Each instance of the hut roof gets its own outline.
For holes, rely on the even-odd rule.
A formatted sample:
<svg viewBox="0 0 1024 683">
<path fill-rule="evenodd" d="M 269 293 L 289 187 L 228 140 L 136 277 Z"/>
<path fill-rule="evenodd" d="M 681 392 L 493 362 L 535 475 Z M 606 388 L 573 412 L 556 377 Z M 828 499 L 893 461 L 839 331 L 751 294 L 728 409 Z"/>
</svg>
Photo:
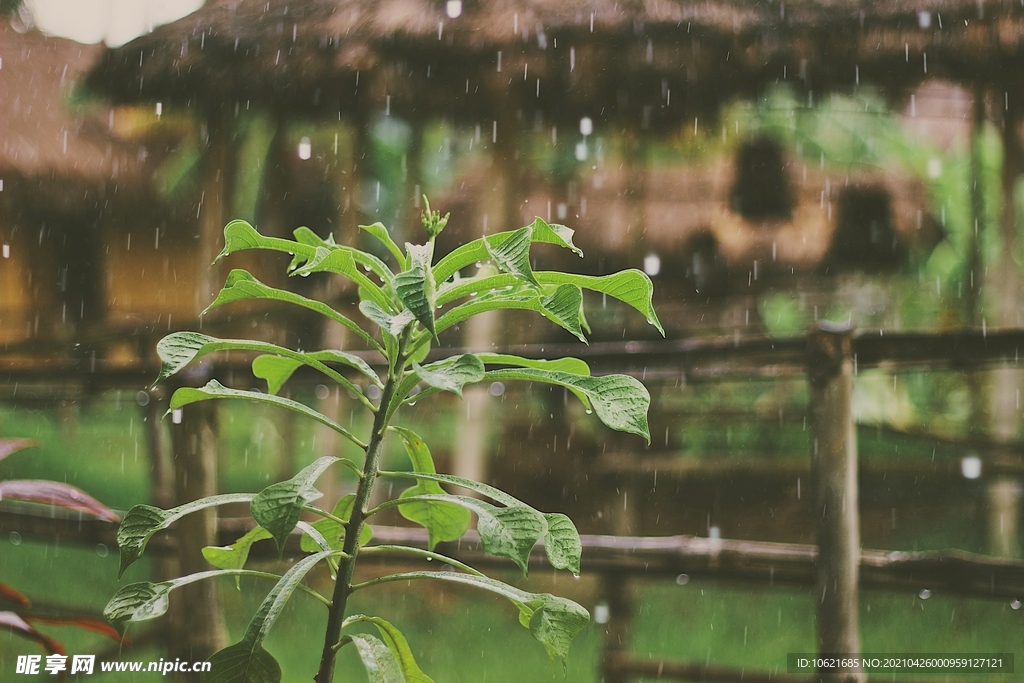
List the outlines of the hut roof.
<svg viewBox="0 0 1024 683">
<path fill-rule="evenodd" d="M 142 99 L 214 102 L 256 100 L 278 108 L 306 110 L 393 106 L 400 109 L 498 117 L 512 95 L 523 109 L 534 107 L 555 117 L 587 115 L 596 104 L 616 103 L 606 115 L 645 116 L 644 126 L 716 109 L 724 99 L 757 93 L 767 83 L 788 80 L 796 87 L 817 91 L 850 88 L 870 81 L 898 94 L 935 74 L 959 82 L 998 82 L 1001 89 L 1017 88 L 1013 65 L 1023 60 L 1024 10 L 1016 0 L 923 0 L 911 6 L 898 0 L 791 0 L 787 2 L 736 0 L 462 0 L 453 4 L 442 0 L 214 0 L 197 12 L 105 54 L 88 83 L 117 102 Z"/>
<path fill-rule="evenodd" d="M 77 109 L 68 103 L 69 91 L 102 52 L 102 46 L 83 45 L 70 40 L 48 37 L 35 30 L 19 32 L 6 22 L 0 22 L 0 137 L 3 141 L 0 150 L 0 176 L 7 180 L 6 196 L 22 182 L 28 183 L 37 200 L 43 202 L 74 197 L 81 200 L 87 190 L 120 177 L 126 181 L 134 177 L 133 170 L 141 163 L 139 146 L 121 144 L 108 134 L 108 123 L 103 119 L 105 111 Z"/>
</svg>

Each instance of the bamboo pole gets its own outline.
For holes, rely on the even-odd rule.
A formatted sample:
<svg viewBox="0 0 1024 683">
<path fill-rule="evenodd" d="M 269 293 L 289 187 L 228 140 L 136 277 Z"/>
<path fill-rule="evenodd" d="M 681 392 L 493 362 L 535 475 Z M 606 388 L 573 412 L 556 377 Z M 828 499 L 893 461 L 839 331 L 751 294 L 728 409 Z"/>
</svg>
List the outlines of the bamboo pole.
<svg viewBox="0 0 1024 683">
<path fill-rule="evenodd" d="M 818 550 L 816 583 L 818 651 L 823 655 L 859 655 L 858 594 L 860 543 L 858 504 L 856 432 L 852 415 L 853 372 L 852 335 L 848 329 L 832 329 L 820 324 L 808 337 L 808 375 L 810 382 L 810 411 L 814 430 L 813 477 L 815 511 L 818 516 L 817 544 Z M 855 669 L 847 672 L 817 672 L 820 680 L 827 683 L 860 683 L 866 680 L 862 671 Z"/>
</svg>

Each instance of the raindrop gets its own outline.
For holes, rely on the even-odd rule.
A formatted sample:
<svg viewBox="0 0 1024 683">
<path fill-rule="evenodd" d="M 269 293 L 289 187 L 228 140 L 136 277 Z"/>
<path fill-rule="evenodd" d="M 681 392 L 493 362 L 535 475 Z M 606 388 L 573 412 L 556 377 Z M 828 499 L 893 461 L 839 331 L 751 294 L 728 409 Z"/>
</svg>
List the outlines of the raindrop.
<svg viewBox="0 0 1024 683">
<path fill-rule="evenodd" d="M 690 578 L 687 574 L 683 573 L 678 575 L 675 580 L 678 585 L 685 585 L 689 582 Z"/>
<path fill-rule="evenodd" d="M 5 243 L 2 247 L 2 256 L 6 259 L 10 257 L 10 245 Z"/>
<path fill-rule="evenodd" d="M 97 555 L 102 558 L 109 556 L 109 549 L 104 543 L 100 543 L 96 545 L 95 551 Z"/>
<path fill-rule="evenodd" d="M 311 142 L 309 137 L 302 137 L 298 146 L 297 151 L 298 157 L 302 160 L 307 160 L 311 158 Z"/>
<path fill-rule="evenodd" d="M 972 480 L 980 477 L 982 473 L 982 463 L 980 458 L 975 455 L 970 455 L 963 458 L 961 462 L 961 471 L 964 478 Z"/>
<path fill-rule="evenodd" d="M 370 385 L 366 392 L 367 397 L 373 400 L 380 398 L 381 394 L 380 388 L 375 385 Z"/>
<path fill-rule="evenodd" d="M 575 148 L 575 157 L 577 161 L 585 161 L 588 157 L 588 151 L 587 144 L 584 140 L 583 142 L 578 142 Z"/>
<path fill-rule="evenodd" d="M 1020 609 L 1022 604 L 1020 600 L 1016 599 L 1014 599 L 1010 604 L 1011 609 L 1015 610 L 1015 611 Z"/>
<path fill-rule="evenodd" d="M 316 397 L 320 400 L 326 400 L 329 396 L 330 392 L 328 387 L 323 384 L 318 384 L 315 388 L 315 393 Z"/>
<path fill-rule="evenodd" d="M 499 382 L 495 382 L 490 385 L 489 390 L 490 395 L 497 397 L 503 395 L 505 391 L 504 383 Z"/>
<path fill-rule="evenodd" d="M 162 102 L 157 102 L 155 106 L 155 113 L 157 117 L 161 117 L 162 115 Z"/>
<path fill-rule="evenodd" d="M 179 408 L 172 411 L 172 424 L 182 424 L 182 409 Z"/>
<path fill-rule="evenodd" d="M 650 276 L 655 276 L 660 273 L 661 265 L 660 257 L 655 254 L 649 254 L 644 258 L 643 267 L 645 273 Z"/>
<path fill-rule="evenodd" d="M 593 131 L 593 120 L 589 117 L 584 117 L 580 119 L 580 133 L 585 137 L 591 135 Z"/>
<path fill-rule="evenodd" d="M 136 397 L 136 401 L 139 406 L 146 406 L 150 401 L 150 397 L 147 391 L 142 390 L 137 393 Z"/>
<path fill-rule="evenodd" d="M 931 596 L 931 591 L 928 589 L 923 589 L 919 592 L 918 597 L 922 600 L 928 600 Z"/>
<path fill-rule="evenodd" d="M 448 0 L 446 4 L 446 13 L 448 17 L 453 19 L 459 17 L 463 11 L 462 0 Z"/>
<path fill-rule="evenodd" d="M 21 535 L 17 532 L 11 532 L 9 539 L 10 539 L 11 544 L 16 546 L 21 544 L 22 540 Z"/>
<path fill-rule="evenodd" d="M 601 625 L 606 624 L 610 621 L 610 609 L 608 603 L 603 601 L 595 605 L 594 612 L 593 611 L 594 622 Z"/>
</svg>

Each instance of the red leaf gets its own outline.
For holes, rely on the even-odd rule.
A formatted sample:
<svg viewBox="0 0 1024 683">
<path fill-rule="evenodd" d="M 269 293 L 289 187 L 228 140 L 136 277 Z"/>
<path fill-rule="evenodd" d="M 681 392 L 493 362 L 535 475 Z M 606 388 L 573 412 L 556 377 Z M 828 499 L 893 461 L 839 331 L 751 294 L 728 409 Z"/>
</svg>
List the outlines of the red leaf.
<svg viewBox="0 0 1024 683">
<path fill-rule="evenodd" d="M 17 605 L 24 608 L 31 608 L 31 600 L 25 595 L 13 588 L 3 583 L 0 583 L 0 599 Z"/>
<path fill-rule="evenodd" d="M 27 614 L 20 615 L 27 621 L 33 624 L 40 623 L 64 626 L 71 626 L 88 631 L 94 632 L 120 642 L 122 639 L 119 633 L 105 620 L 91 617 L 79 616 L 66 617 L 45 615 Z M 123 643 L 127 645 L 131 643 L 126 636 Z"/>
<path fill-rule="evenodd" d="M 0 482 L 0 500 L 13 499 L 51 505 L 74 511 L 87 513 L 109 522 L 120 522 L 117 514 L 83 491 L 67 484 L 43 480 L 10 480 Z"/>
<path fill-rule="evenodd" d="M 0 461 L 14 453 L 26 449 L 39 446 L 36 441 L 29 439 L 18 439 L 6 438 L 0 440 Z"/>
<path fill-rule="evenodd" d="M 0 612 L 0 628 L 7 628 L 17 635 L 24 637 L 37 643 L 49 654 L 57 654 L 66 655 L 66 651 L 60 642 L 41 633 L 28 624 L 22 617 L 13 612 Z"/>
</svg>

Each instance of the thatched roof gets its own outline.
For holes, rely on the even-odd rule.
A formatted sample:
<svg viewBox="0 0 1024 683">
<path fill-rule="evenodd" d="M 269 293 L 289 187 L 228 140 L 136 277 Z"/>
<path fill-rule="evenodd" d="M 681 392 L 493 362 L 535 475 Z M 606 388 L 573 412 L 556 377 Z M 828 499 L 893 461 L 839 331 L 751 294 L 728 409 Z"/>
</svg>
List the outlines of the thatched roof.
<svg viewBox="0 0 1024 683">
<path fill-rule="evenodd" d="M 1017 0 L 924 0 L 917 2 L 850 0 L 623 0 L 463 0 L 454 19 L 445 0 L 214 0 L 199 11 L 107 53 L 88 83 L 116 101 L 170 100 L 188 103 L 255 101 L 288 111 L 390 109 L 410 115 L 441 114 L 479 119 L 538 110 L 549 120 L 596 116 L 652 127 L 715 112 L 722 102 L 738 95 L 754 95 L 770 83 L 787 80 L 798 88 L 819 92 L 874 83 L 897 95 L 935 74 L 958 82 L 981 82 L 1011 91 L 1020 86 L 1024 11 Z"/>
<path fill-rule="evenodd" d="M 5 180 L 4 199 L 9 201 L 14 194 L 29 195 L 39 204 L 88 201 L 87 194 L 92 191 L 92 202 L 96 200 L 96 189 L 110 183 L 134 183 L 140 162 L 140 146 L 120 144 L 109 134 L 105 109 L 76 107 L 69 102 L 69 92 L 102 52 L 101 46 L 83 45 L 70 40 L 48 37 L 37 31 L 18 32 L 5 21 L 0 21 L 0 139 L 0 176 Z"/>
</svg>

